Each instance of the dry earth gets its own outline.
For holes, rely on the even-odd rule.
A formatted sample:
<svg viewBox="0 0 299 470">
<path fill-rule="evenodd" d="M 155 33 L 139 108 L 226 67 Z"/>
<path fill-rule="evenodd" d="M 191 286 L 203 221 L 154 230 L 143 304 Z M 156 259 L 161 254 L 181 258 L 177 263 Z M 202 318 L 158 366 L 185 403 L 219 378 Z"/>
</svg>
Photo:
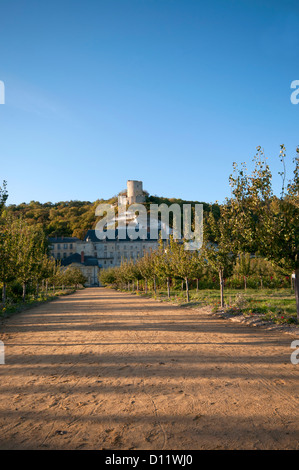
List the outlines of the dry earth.
<svg viewBox="0 0 299 470">
<path fill-rule="evenodd" d="M 10 317 L 1 326 L 0 338 L 5 344 L 5 365 L 0 365 L 0 449 L 139 449 L 162 450 L 229 449 L 298 449 L 298 427 L 299 401 L 298 378 L 299 366 L 291 363 L 291 341 L 298 338 L 281 333 L 255 328 L 210 315 L 204 310 L 192 310 L 103 288 L 90 288 Z"/>
</svg>

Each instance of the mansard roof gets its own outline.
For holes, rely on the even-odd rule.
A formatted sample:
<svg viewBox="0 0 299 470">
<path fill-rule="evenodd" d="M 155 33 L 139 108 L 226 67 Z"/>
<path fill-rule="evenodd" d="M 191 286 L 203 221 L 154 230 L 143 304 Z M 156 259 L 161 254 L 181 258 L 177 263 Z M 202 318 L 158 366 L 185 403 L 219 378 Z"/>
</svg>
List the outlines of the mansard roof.
<svg viewBox="0 0 299 470">
<path fill-rule="evenodd" d="M 67 237 L 61 236 L 59 237 L 49 237 L 48 239 L 50 243 L 70 243 L 79 241 L 80 240 L 76 237 Z"/>
<path fill-rule="evenodd" d="M 118 229 L 115 229 L 115 239 L 107 238 L 107 237 L 103 240 L 109 242 L 109 241 L 114 242 L 114 241 L 123 242 L 145 242 L 153 242 L 158 241 L 159 237 L 155 238 L 150 237 L 150 232 L 145 233 L 147 234 L 145 239 L 141 238 L 137 238 L 136 240 L 132 240 L 128 235 L 127 230 L 125 236 L 127 237 L 123 238 L 119 238 L 119 233 Z M 86 236 L 84 237 L 84 241 L 99 242 L 103 241 L 96 236 L 95 230 L 88 230 Z"/>
<path fill-rule="evenodd" d="M 98 261 L 97 258 L 91 256 L 85 255 L 84 256 L 84 262 L 82 263 L 81 260 L 81 255 L 77 253 L 75 253 L 61 260 L 61 265 L 63 266 L 67 266 L 73 263 L 75 263 L 82 264 L 86 266 L 96 266 L 98 265 Z"/>
</svg>

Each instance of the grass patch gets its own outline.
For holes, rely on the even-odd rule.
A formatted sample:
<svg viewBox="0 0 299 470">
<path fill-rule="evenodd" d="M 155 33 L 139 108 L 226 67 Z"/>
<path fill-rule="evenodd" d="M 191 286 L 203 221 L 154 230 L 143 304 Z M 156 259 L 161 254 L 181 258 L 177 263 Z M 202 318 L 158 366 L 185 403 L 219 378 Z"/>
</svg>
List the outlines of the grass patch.
<svg viewBox="0 0 299 470">
<path fill-rule="evenodd" d="M 1 306 L 0 309 L 0 318 L 5 318 L 9 316 L 37 306 L 44 303 L 49 302 L 57 298 L 57 297 L 69 295 L 75 292 L 75 289 L 63 289 L 65 290 L 58 291 L 54 293 L 53 292 L 46 295 L 41 294 L 36 298 L 32 296 L 28 297 L 25 302 L 20 301 L 18 302 L 13 302 L 8 299 L 5 307 Z"/>
<path fill-rule="evenodd" d="M 279 324 L 295 324 L 299 322 L 297 320 L 295 295 L 290 288 L 270 289 L 251 289 L 243 290 L 226 288 L 224 292 L 225 304 L 224 312 L 234 315 L 242 315 L 249 316 L 258 315 L 261 319 Z M 181 306 L 188 307 L 199 307 L 210 306 L 214 312 L 220 310 L 219 290 L 215 289 L 204 289 L 197 292 L 195 289 L 190 291 L 190 301 L 186 304 L 186 294 L 184 290 L 171 290 L 170 295 L 170 299 L 168 299 L 166 290 L 157 290 L 156 294 L 152 291 L 148 291 L 146 297 L 150 296 L 165 301 L 175 302 Z M 144 292 L 139 291 L 139 295 L 145 296 Z"/>
</svg>

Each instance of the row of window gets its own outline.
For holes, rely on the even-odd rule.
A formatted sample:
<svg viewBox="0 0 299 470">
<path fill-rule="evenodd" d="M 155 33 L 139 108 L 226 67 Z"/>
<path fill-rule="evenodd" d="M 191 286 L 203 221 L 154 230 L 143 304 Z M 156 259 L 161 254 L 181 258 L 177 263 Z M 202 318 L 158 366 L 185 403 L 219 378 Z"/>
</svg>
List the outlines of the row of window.
<svg viewBox="0 0 299 470">
<path fill-rule="evenodd" d="M 121 259 L 122 257 L 125 259 L 132 259 L 136 257 L 137 258 L 139 257 L 140 253 L 135 254 L 131 253 L 130 254 L 124 253 L 122 256 L 119 252 L 117 255 L 117 259 Z M 57 259 L 60 259 L 65 258 L 73 254 L 73 252 L 69 253 L 64 252 L 63 254 L 62 254 L 58 252 L 56 255 Z M 108 258 L 114 258 L 114 257 L 113 253 L 109 253 L 109 256 L 106 252 L 103 257 Z M 96 253 L 95 256 L 96 257 L 97 257 Z M 105 261 L 104 263 L 106 263 Z M 101 256 L 100 257 L 101 259 Z M 111 262 L 112 264 L 112 261 Z"/>
<path fill-rule="evenodd" d="M 72 243 L 68 244 L 69 243 L 64 243 L 62 248 L 61 249 L 61 244 L 53 244 L 52 247 L 53 251 L 54 250 L 56 246 L 57 250 L 64 249 L 73 249 L 73 245 Z"/>
<path fill-rule="evenodd" d="M 73 254 L 72 252 L 67 254 L 67 253 L 64 252 L 62 256 L 62 258 L 66 258 L 66 257 L 71 255 Z M 56 254 L 57 259 L 61 259 L 61 254 L 59 253 Z"/>
<path fill-rule="evenodd" d="M 128 249 L 127 248 L 131 250 L 136 249 L 134 250 L 144 249 L 148 247 L 150 245 L 143 244 L 143 246 L 139 245 L 135 246 L 131 245 L 130 246 L 124 245 L 116 245 L 115 249 L 118 250 L 122 249 L 124 250 Z M 104 251 L 107 251 L 107 245 L 104 245 Z M 109 246 L 110 250 L 112 248 L 113 250 L 113 246 Z"/>
<path fill-rule="evenodd" d="M 56 244 L 56 243 L 52 245 L 52 250 L 56 249 L 55 248 L 55 246 L 57 250 L 66 249 L 73 249 L 73 243 Z M 135 249 L 137 250 L 141 248 L 145 249 L 147 245 L 143 244 L 143 246 L 142 247 L 138 245 L 136 246 L 130 245 L 128 248 L 125 244 L 124 246 L 122 245 L 116 245 L 116 250 L 120 250 L 120 246 L 123 250 L 127 250 L 125 249 L 129 248 L 131 250 Z M 107 251 L 107 245 L 104 245 L 104 250 Z M 112 249 L 114 248 L 112 247 L 111 247 Z"/>
</svg>

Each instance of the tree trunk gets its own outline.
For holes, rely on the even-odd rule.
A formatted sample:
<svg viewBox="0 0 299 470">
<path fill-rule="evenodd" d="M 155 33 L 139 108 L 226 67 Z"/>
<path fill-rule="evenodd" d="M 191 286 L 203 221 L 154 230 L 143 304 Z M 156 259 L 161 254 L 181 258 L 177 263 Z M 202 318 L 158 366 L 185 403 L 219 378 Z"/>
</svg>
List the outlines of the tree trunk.
<svg viewBox="0 0 299 470">
<path fill-rule="evenodd" d="M 137 292 L 139 292 L 139 281 L 137 278 Z"/>
<path fill-rule="evenodd" d="M 244 288 L 246 292 L 247 286 L 247 278 L 248 277 L 244 276 Z"/>
<path fill-rule="evenodd" d="M 22 297 L 22 301 L 25 302 L 26 290 L 26 284 L 27 283 L 23 282 L 23 290 Z"/>
<path fill-rule="evenodd" d="M 2 300 L 3 306 L 5 306 L 6 300 L 6 284 L 4 281 L 2 291 Z"/>
<path fill-rule="evenodd" d="M 186 276 L 185 280 L 186 284 L 186 301 L 189 302 L 189 288 L 188 279 Z"/>
<path fill-rule="evenodd" d="M 46 284 L 45 291 L 47 297 L 48 294 L 48 280 L 46 280 Z"/>
<path fill-rule="evenodd" d="M 184 288 L 184 281 L 182 281 L 181 284 L 181 290 L 185 289 Z"/>
<path fill-rule="evenodd" d="M 145 279 L 145 294 L 147 294 L 147 279 Z"/>
<path fill-rule="evenodd" d="M 168 276 L 167 278 L 167 294 L 169 300 L 170 298 L 170 280 Z"/>
<path fill-rule="evenodd" d="M 224 286 L 223 271 L 221 270 L 219 270 L 220 289 L 220 294 L 221 308 L 224 308 Z"/>
<path fill-rule="evenodd" d="M 156 295 L 156 278 L 154 276 L 153 282 L 154 292 Z"/>
<path fill-rule="evenodd" d="M 297 314 L 297 320 L 299 320 L 299 269 L 297 269 L 296 268 L 295 273 L 294 287 L 295 289 L 296 304 Z"/>
<path fill-rule="evenodd" d="M 262 277 L 260 277 L 261 289 L 263 289 L 263 281 Z"/>
</svg>

